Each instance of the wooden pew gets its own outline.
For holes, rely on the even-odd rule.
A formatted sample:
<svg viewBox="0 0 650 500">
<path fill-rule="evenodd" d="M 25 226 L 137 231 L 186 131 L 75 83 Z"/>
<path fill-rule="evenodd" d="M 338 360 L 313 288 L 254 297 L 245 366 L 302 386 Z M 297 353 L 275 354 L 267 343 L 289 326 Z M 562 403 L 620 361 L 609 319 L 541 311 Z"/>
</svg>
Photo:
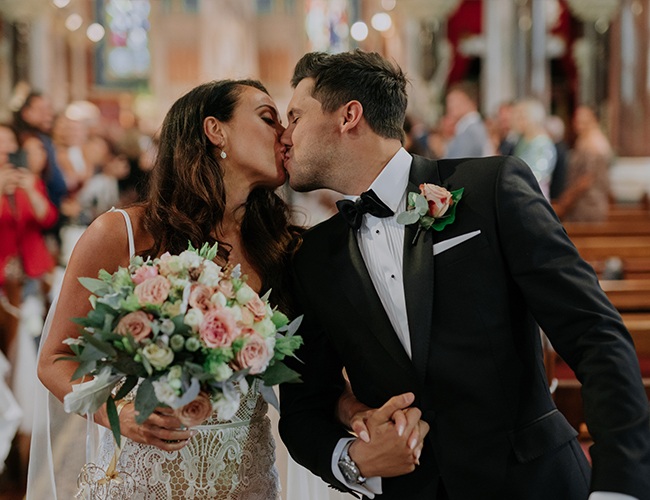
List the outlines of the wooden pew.
<svg viewBox="0 0 650 500">
<path fill-rule="evenodd" d="M 611 221 L 600 223 L 585 223 L 569 222 L 563 223 L 568 235 L 572 239 L 593 236 L 612 236 L 616 237 L 625 236 L 650 236 L 650 217 L 644 220 L 633 220 Z"/>
<path fill-rule="evenodd" d="M 584 260 L 589 261 L 595 261 L 604 260 L 610 257 L 618 257 L 622 259 L 650 259 L 650 235 L 642 235 L 638 236 L 577 236 L 571 239 Z"/>
<path fill-rule="evenodd" d="M 562 412 L 569 422 L 577 431 L 581 432 L 581 425 L 585 421 L 581 391 L 581 384 L 576 378 L 562 378 L 551 384 L 556 386 L 553 396 L 558 409 Z M 622 317 L 625 324 L 632 337 L 638 357 L 646 363 L 650 358 L 650 313 L 623 313 Z M 643 382 L 647 396 L 650 401 L 650 377 L 645 377 Z M 564 363 L 560 359 L 558 363 Z M 553 356 L 549 355 L 549 359 Z"/>
<path fill-rule="evenodd" d="M 650 311 L 650 280 L 601 280 L 600 285 L 605 292 L 612 303 L 620 312 L 631 311 Z"/>
</svg>

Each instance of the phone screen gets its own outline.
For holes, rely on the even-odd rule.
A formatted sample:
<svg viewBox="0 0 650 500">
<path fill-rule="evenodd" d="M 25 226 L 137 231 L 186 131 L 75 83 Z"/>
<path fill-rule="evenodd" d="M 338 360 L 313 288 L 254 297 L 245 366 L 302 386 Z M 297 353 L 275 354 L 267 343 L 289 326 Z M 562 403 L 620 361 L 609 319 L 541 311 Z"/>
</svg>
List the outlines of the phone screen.
<svg viewBox="0 0 650 500">
<path fill-rule="evenodd" d="M 16 168 L 27 168 L 27 155 L 25 151 L 21 150 L 14 153 L 9 153 L 8 162 L 12 164 Z"/>
</svg>

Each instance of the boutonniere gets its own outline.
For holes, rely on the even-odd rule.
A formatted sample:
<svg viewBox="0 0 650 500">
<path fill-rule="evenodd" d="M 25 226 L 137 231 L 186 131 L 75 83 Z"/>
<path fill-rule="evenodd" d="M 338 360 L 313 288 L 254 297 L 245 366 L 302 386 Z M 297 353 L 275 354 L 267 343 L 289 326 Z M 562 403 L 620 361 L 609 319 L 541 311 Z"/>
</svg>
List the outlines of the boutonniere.
<svg viewBox="0 0 650 500">
<path fill-rule="evenodd" d="M 444 188 L 433 184 L 421 184 L 419 187 L 420 193 L 412 192 L 408 194 L 408 206 L 406 211 L 399 214 L 397 218 L 397 222 L 404 225 L 410 225 L 418 222 L 418 230 L 412 244 L 415 244 L 421 230 L 423 229 L 427 230 L 432 228 L 438 232 L 448 225 L 454 222 L 456 207 L 462 196 L 464 188 L 451 192 Z"/>
</svg>

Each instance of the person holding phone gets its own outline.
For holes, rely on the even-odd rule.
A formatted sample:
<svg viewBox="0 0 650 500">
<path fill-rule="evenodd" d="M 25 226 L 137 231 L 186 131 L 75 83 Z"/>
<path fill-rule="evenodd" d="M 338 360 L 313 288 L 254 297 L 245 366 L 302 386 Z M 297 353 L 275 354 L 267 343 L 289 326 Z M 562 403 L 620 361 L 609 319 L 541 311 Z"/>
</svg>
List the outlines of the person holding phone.
<svg viewBox="0 0 650 500">
<path fill-rule="evenodd" d="M 24 140 L 23 151 L 19 150 L 18 136 L 10 125 L 0 124 L 0 242 L 0 334 L 0 348 L 11 361 L 11 347 L 16 335 L 19 319 L 23 283 L 27 277 L 36 278 L 53 269 L 54 262 L 44 242 L 42 231 L 55 223 L 58 215 L 55 207 L 48 198 L 44 182 L 39 176 L 47 162 L 47 157 L 38 138 L 29 136 Z"/>
</svg>

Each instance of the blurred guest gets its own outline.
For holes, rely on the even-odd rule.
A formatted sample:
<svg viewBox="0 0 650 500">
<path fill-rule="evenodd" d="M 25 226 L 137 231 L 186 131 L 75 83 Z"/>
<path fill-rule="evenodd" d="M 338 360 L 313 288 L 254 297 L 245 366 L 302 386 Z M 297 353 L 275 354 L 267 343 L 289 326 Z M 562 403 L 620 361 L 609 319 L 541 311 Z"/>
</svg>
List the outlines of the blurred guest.
<svg viewBox="0 0 650 500">
<path fill-rule="evenodd" d="M 556 200 L 561 195 L 565 188 L 567 170 L 569 154 L 568 146 L 565 141 L 565 125 L 563 120 L 559 116 L 552 115 L 547 118 L 545 126 L 548 134 L 555 146 L 556 152 L 556 164 L 552 174 L 550 189 L 550 200 Z"/>
<path fill-rule="evenodd" d="M 39 93 L 32 92 L 26 98 L 23 104 L 14 114 L 14 125 L 20 138 L 25 134 L 36 134 L 43 144 L 46 151 L 48 160 L 46 169 L 44 173 L 44 179 L 49 199 L 59 208 L 68 191 L 65 179 L 57 160 L 55 147 L 49 135 L 53 124 L 53 114 L 49 100 Z"/>
<path fill-rule="evenodd" d="M 50 227 L 56 222 L 57 216 L 56 208 L 48 198 L 45 186 L 39 175 L 47 163 L 47 157 L 39 138 L 35 136 L 27 137 L 24 145 L 29 168 L 18 168 L 10 162 L 10 154 L 18 152 L 18 137 L 10 125 L 0 125 L 0 242 L 0 285 L 3 298 L 0 325 L 0 347 L 11 360 L 11 345 L 15 337 L 18 325 L 23 283 L 26 278 L 38 278 L 53 268 L 54 262 L 47 249 L 42 234 L 43 229 Z"/>
<path fill-rule="evenodd" d="M 568 166 L 566 180 L 566 189 L 554 207 L 558 215 L 563 221 L 580 222 L 598 222 L 606 220 L 608 215 L 609 179 L 609 170 L 613 157 L 612 149 L 607 139 L 600 129 L 599 123 L 596 113 L 587 106 L 581 106 L 576 109 L 573 120 L 573 126 L 577 136 Z"/>
<path fill-rule="evenodd" d="M 426 157 L 430 157 L 431 155 L 427 146 L 427 135 L 425 130 L 424 133 L 419 133 L 423 128 L 421 124 L 415 123 L 412 118 L 406 115 L 403 127 L 405 134 L 404 148 L 410 153 Z"/>
<path fill-rule="evenodd" d="M 444 158 L 483 157 L 494 153 L 485 127 L 478 111 L 478 92 L 476 87 L 468 82 L 465 82 L 452 87 L 446 98 L 446 111 L 447 119 L 455 123 L 454 135 L 444 154 Z"/>
<path fill-rule="evenodd" d="M 509 102 L 504 102 L 499 106 L 495 123 L 496 131 L 498 134 L 499 144 L 498 142 L 497 153 L 501 155 L 513 155 L 515 144 L 517 143 L 518 137 L 517 133 L 513 130 L 513 103 Z"/>
<path fill-rule="evenodd" d="M 534 174 L 545 197 L 550 200 L 550 186 L 552 174 L 556 163 L 556 154 L 555 147 L 545 128 L 546 113 L 542 103 L 534 99 L 525 99 L 515 104 L 513 127 L 519 138 L 515 146 L 513 154 L 526 162 Z"/>
<path fill-rule="evenodd" d="M 427 140 L 427 144 L 428 148 L 431 153 L 431 158 L 438 159 L 442 158 L 446 155 L 447 147 L 455 135 L 455 127 L 456 123 L 447 113 L 441 117 L 436 126 L 429 134 Z"/>
<path fill-rule="evenodd" d="M 92 166 L 87 162 L 83 152 L 83 148 L 88 138 L 88 127 L 81 121 L 73 120 L 62 114 L 55 119 L 52 131 L 52 138 L 56 149 L 57 159 L 65 178 L 68 189 L 72 192 L 76 191 L 81 188 L 84 184 L 94 173 Z"/>
<path fill-rule="evenodd" d="M 118 152 L 111 142 L 104 138 L 96 137 L 93 140 L 97 152 L 103 150 L 105 154 L 97 160 L 100 171 L 91 178 L 80 192 L 78 198 L 81 209 L 79 220 L 81 224 L 88 225 L 98 216 L 115 206 L 120 207 L 119 181 L 127 177 L 129 173 L 129 164 L 125 155 Z M 103 141 L 104 147 L 99 146 Z"/>
</svg>

